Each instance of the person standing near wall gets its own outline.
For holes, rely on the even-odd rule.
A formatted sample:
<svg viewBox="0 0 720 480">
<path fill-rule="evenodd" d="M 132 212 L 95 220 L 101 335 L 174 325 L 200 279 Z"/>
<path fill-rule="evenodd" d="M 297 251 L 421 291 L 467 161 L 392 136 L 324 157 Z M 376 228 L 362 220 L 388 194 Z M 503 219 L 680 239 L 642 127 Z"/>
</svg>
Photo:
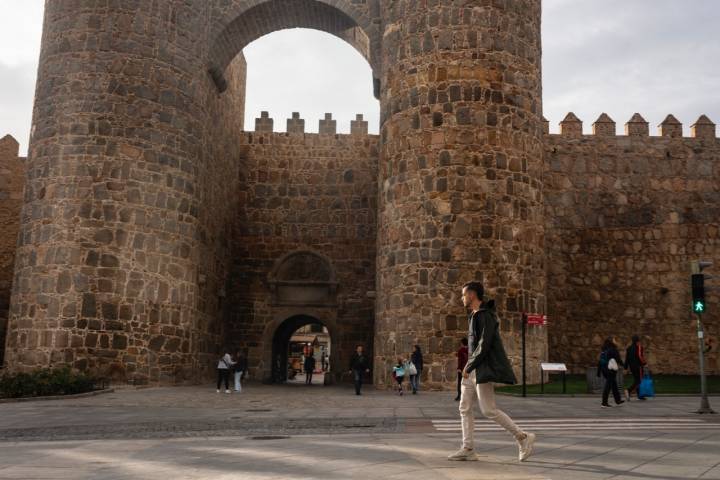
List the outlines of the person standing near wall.
<svg viewBox="0 0 720 480">
<path fill-rule="evenodd" d="M 632 393 L 635 392 L 639 400 L 645 400 L 645 398 L 639 395 L 639 386 L 642 380 L 643 374 L 643 367 L 645 367 L 647 363 L 645 359 L 644 350 L 642 346 L 638 335 L 633 335 L 631 345 L 627 347 L 624 368 L 629 369 L 633 376 L 633 383 L 629 389 L 625 390 L 625 397 L 628 402 Z"/>
<path fill-rule="evenodd" d="M 306 354 L 304 361 L 304 368 L 306 376 L 305 382 L 308 386 L 312 384 L 312 379 L 314 370 L 316 365 L 316 361 L 314 356 L 311 351 Z"/>
<path fill-rule="evenodd" d="M 460 401 L 461 393 L 461 385 L 463 376 L 462 373 L 467 363 L 468 359 L 468 339 L 466 337 L 461 338 L 460 347 L 457 352 L 457 356 L 458 360 L 457 365 L 457 396 L 455 397 L 455 401 Z"/>
<path fill-rule="evenodd" d="M 224 380 L 225 388 L 225 393 L 228 394 L 230 393 L 229 386 L 229 377 L 231 369 L 235 363 L 232 359 L 230 353 L 226 353 L 218 360 L 217 371 L 218 374 L 217 379 L 217 393 L 221 393 L 220 392 L 221 385 Z"/>
<path fill-rule="evenodd" d="M 421 349 L 419 345 L 415 345 L 414 350 L 410 356 L 410 362 L 414 365 L 416 373 L 410 375 L 410 381 L 412 389 L 413 394 L 416 394 L 419 389 L 419 385 L 424 365 L 423 362 L 423 357 Z"/>
<path fill-rule="evenodd" d="M 462 372 L 461 398 L 459 406 L 462 430 L 462 448 L 449 456 L 448 460 L 461 461 L 477 459 L 474 449 L 474 428 L 473 403 L 477 397 L 482 414 L 502 427 L 515 437 L 518 447 L 518 460 L 524 462 L 532 453 L 536 435 L 525 432 L 518 426 L 503 412 L 497 408 L 495 400 L 494 383 L 516 384 L 517 381 L 505 351 L 498 331 L 499 325 L 493 300 L 486 303 L 483 300 L 484 290 L 482 283 L 470 282 L 463 286 L 462 293 L 463 304 L 469 311 L 468 340 L 471 353 L 467 363 Z"/>
<path fill-rule="evenodd" d="M 235 363 L 233 368 L 234 372 L 234 391 L 238 393 L 242 391 L 242 379 L 247 369 L 247 359 L 240 350 L 236 350 Z"/>
<path fill-rule="evenodd" d="M 612 338 L 608 338 L 604 341 L 598 364 L 598 378 L 602 375 L 605 379 L 605 383 L 602 395 L 602 401 L 601 406 L 605 408 L 611 407 L 608 401 L 611 390 L 615 401 L 618 406 L 625 402 L 621 399 L 617 382 L 617 371 L 623 363 L 621 359 L 615 343 Z"/>
<path fill-rule="evenodd" d="M 361 395 L 362 382 L 364 374 L 369 373 L 370 371 L 369 359 L 364 353 L 364 349 L 362 345 L 357 345 L 355 352 L 351 358 L 350 365 L 350 372 L 353 376 L 356 395 Z"/>
</svg>

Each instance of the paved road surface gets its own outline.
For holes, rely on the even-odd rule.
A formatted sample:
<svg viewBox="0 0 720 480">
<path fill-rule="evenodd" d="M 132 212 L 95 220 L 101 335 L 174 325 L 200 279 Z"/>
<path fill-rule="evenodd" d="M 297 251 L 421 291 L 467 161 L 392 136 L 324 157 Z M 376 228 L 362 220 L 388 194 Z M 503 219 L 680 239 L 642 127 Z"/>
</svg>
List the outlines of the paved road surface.
<svg viewBox="0 0 720 480">
<path fill-rule="evenodd" d="M 667 397 L 601 410 L 598 398 L 523 398 L 498 396 L 498 403 L 523 426 L 538 433 L 538 447 L 531 461 L 519 465 L 513 438 L 477 414 L 476 421 L 478 462 L 448 462 L 444 457 L 459 447 L 459 420 L 452 392 L 423 392 L 416 396 L 395 397 L 392 393 L 369 390 L 359 398 L 347 387 L 250 386 L 240 395 L 216 394 L 212 388 L 188 387 L 123 390 L 91 398 L 0 404 L 0 479 L 360 479 L 524 479 L 612 479 L 665 480 L 699 478 L 720 480 L 720 418 L 692 415 L 699 401 L 686 397 Z M 710 399 L 717 409 L 720 397 Z"/>
</svg>

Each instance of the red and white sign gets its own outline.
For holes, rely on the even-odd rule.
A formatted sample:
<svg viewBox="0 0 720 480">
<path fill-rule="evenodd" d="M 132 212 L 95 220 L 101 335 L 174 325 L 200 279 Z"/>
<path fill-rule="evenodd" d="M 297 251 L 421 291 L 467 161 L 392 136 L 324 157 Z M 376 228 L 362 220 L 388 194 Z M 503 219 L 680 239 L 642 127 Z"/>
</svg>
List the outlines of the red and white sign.
<svg viewBox="0 0 720 480">
<path fill-rule="evenodd" d="M 538 325 L 543 326 L 547 325 L 547 317 L 546 315 L 538 314 L 527 314 L 526 317 L 528 326 L 529 325 Z"/>
</svg>

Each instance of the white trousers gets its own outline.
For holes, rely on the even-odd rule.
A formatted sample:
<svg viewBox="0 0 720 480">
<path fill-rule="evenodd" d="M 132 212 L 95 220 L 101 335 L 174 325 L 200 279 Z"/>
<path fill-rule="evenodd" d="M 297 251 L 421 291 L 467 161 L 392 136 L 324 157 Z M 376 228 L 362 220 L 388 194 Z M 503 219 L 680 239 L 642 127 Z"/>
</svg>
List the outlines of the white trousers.
<svg viewBox="0 0 720 480">
<path fill-rule="evenodd" d="M 240 392 L 242 387 L 241 384 L 241 378 L 242 372 L 234 372 L 234 389 L 236 392 Z"/>
<path fill-rule="evenodd" d="M 466 449 L 474 449 L 474 420 L 473 405 L 476 398 L 478 399 L 480 408 L 482 415 L 500 425 L 517 439 L 523 436 L 524 432 L 503 412 L 497 408 L 495 400 L 495 395 L 493 383 L 485 383 L 477 384 L 476 379 L 475 372 L 471 372 L 468 378 L 463 378 L 461 385 L 461 395 L 459 407 L 462 427 L 462 447 Z"/>
</svg>

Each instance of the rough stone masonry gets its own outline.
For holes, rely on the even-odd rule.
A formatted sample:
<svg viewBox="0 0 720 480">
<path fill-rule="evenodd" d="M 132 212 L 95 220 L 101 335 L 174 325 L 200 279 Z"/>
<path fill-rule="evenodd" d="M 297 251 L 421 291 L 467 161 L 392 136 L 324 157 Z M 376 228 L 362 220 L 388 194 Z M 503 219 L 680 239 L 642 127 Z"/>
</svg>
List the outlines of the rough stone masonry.
<svg viewBox="0 0 720 480">
<path fill-rule="evenodd" d="M 409 0 L 173 0 L 112 2 L 60 0 L 47 3 L 28 160 L 18 160 L 15 140 L 3 138 L 0 159 L 0 261 L 15 265 L 13 278 L 0 277 L 0 327 L 11 284 L 4 366 L 17 371 L 64 363 L 134 384 L 196 382 L 208 378 L 222 349 L 246 348 L 254 378 L 279 378 L 291 330 L 308 323 L 324 323 L 333 338 L 332 371 L 340 381 L 353 345 L 366 344 L 374 359 L 373 381 L 380 387 L 389 384 L 389 364 L 419 343 L 425 353 L 424 382 L 431 387 L 450 386 L 455 378 L 455 350 L 467 327 L 458 287 L 468 280 L 481 280 L 498 304 L 502 334 L 518 371 L 521 312 L 548 313 L 551 325 L 529 329 L 529 374 L 536 380 L 539 360 L 566 361 L 576 372 L 593 363 L 602 338 L 615 334 L 623 344 L 633 332 L 644 336 L 654 371 L 693 373 L 697 350 L 689 312 L 688 261 L 700 257 L 720 263 L 720 146 L 711 120 L 701 116 L 685 138 L 681 124 L 670 115 L 655 138 L 639 114 L 628 121 L 625 135 L 616 135 L 614 122 L 604 114 L 593 124 L 593 135 L 584 135 L 581 121 L 571 114 L 561 123 L 561 134 L 552 136 L 542 115 L 540 0 L 413 1 Z M 321 29 L 348 42 L 366 58 L 374 74 L 368 79 L 381 103 L 381 135 L 369 135 L 363 117 L 352 120 L 349 134 L 340 133 L 331 114 L 318 121 L 318 134 L 305 133 L 305 119 L 294 113 L 282 134 L 266 111 L 249 132 L 243 126 L 246 64 L 241 49 L 267 32 L 294 27 Z M 710 336 L 718 336 L 718 296 L 712 293 L 705 321 Z M 718 353 L 710 351 L 710 371 L 720 373 Z M 25 170 L 24 194 L 18 180 Z"/>
</svg>

